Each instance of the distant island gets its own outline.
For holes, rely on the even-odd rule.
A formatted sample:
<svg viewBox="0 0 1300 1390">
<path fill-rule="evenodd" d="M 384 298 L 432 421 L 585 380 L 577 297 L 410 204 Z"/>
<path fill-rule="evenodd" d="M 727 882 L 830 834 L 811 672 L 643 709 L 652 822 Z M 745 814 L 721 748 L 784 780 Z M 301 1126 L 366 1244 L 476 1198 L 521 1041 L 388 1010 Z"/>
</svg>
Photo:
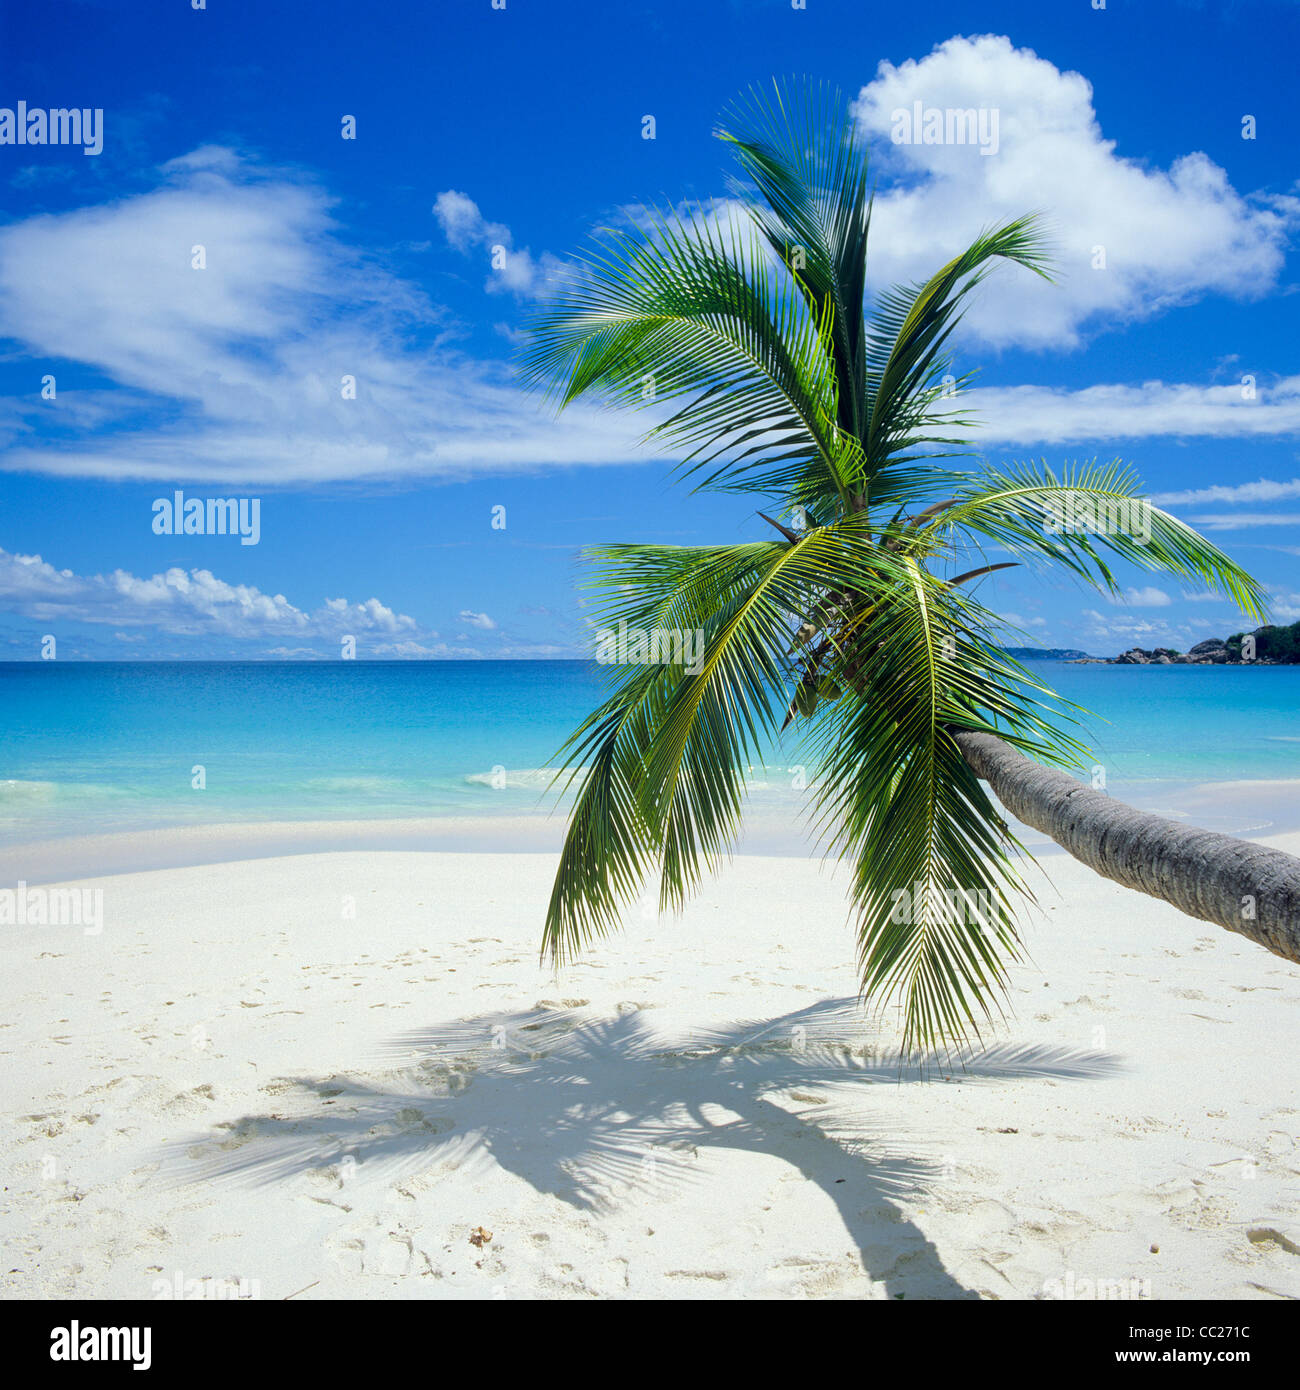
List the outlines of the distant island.
<svg viewBox="0 0 1300 1390">
<path fill-rule="evenodd" d="M 1286 626 L 1266 625 L 1248 633 L 1237 633 L 1225 639 L 1208 639 L 1196 644 L 1185 653 L 1161 646 L 1150 650 L 1135 647 L 1114 658 L 1098 658 L 1080 654 L 1069 658 L 1079 663 L 1100 664 L 1164 665 L 1170 664 L 1219 665 L 1226 664 L 1259 665 L 1300 664 L 1300 621 Z M 1243 656 L 1243 647 L 1248 639 L 1253 639 L 1253 651 Z"/>
<path fill-rule="evenodd" d="M 1018 661 L 1028 659 L 1079 661 L 1080 660 L 1103 660 L 1099 658 L 1093 658 L 1083 651 L 1072 649 L 1054 649 L 1031 647 L 1008 647 L 1003 649 L 1009 656 Z"/>
</svg>

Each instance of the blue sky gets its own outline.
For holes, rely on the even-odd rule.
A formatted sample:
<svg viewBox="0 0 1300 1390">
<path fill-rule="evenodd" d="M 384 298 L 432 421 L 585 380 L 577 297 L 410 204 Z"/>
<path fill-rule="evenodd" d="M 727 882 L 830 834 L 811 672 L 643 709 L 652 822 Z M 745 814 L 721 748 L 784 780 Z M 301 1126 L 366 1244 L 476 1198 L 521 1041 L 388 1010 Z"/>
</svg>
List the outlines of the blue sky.
<svg viewBox="0 0 1300 1390">
<path fill-rule="evenodd" d="M 600 540 L 730 541 L 763 533 L 749 502 L 670 486 L 666 461 L 636 449 L 636 420 L 575 410 L 556 420 L 512 383 L 511 346 L 551 267 L 596 228 L 632 219 L 646 202 L 724 206 L 727 152 L 711 135 L 718 112 L 748 84 L 801 73 L 836 82 L 869 133 L 879 181 L 870 284 L 926 275 L 993 219 L 1040 207 L 1053 224 L 1060 279 L 1050 288 L 1008 268 L 984 286 L 957 343 L 957 370 L 980 367 L 978 449 L 990 459 L 1124 457 L 1171 510 L 1203 528 L 1269 586 L 1276 620 L 1300 619 L 1300 343 L 1296 330 L 1300 122 L 1293 94 L 1300 11 L 1294 0 L 1209 4 L 1128 0 L 866 6 L 859 0 L 659 0 L 651 5 L 522 0 L 360 5 L 209 0 L 208 6 L 53 0 L 0 10 L 0 108 L 102 108 L 103 150 L 0 143 L 0 657 L 33 660 L 50 632 L 62 658 L 337 656 L 345 632 L 371 657 L 576 655 L 590 650 L 579 603 L 577 548 Z M 1110 603 L 1067 582 L 1010 572 L 980 594 L 1041 642 L 1109 654 L 1135 643 L 1183 646 L 1240 627 L 1232 606 L 1135 571 L 1126 603 Z M 891 114 L 913 104 L 998 108 L 998 152 L 891 143 Z M 180 488 L 189 496 L 260 498 L 260 539 L 154 534 L 153 503 Z"/>
</svg>

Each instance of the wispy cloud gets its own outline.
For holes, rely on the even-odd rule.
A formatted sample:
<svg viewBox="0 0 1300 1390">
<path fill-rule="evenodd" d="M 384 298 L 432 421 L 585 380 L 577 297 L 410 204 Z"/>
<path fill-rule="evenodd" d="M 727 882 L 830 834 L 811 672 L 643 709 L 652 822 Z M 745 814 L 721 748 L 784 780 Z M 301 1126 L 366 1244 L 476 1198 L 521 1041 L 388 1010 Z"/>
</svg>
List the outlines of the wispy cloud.
<svg viewBox="0 0 1300 1390">
<path fill-rule="evenodd" d="M 524 298 L 534 298 L 547 293 L 549 280 L 563 270 L 564 262 L 546 251 L 536 260 L 527 247 L 514 248 L 512 232 L 505 224 L 486 221 L 475 201 L 457 190 L 446 190 L 438 195 L 432 210 L 451 247 L 467 255 L 481 254 L 489 271 L 485 287 L 491 292 L 509 292 Z"/>
<path fill-rule="evenodd" d="M 1133 385 L 1105 384 L 1075 390 L 1035 386 L 975 389 L 960 399 L 981 422 L 981 438 L 993 442 L 1029 445 L 1055 443 L 1113 441 L 1153 438 L 1289 437 L 1300 434 L 1300 374 L 1257 387 L 1254 400 L 1244 399 L 1239 387 L 1156 382 Z M 1164 495 L 1163 502 L 1175 501 L 1176 495 Z"/>
<path fill-rule="evenodd" d="M 561 421 L 515 388 L 505 367 L 464 358 L 447 345 L 440 306 L 340 240 L 325 193 L 301 176 L 261 169 L 229 150 L 208 148 L 163 167 L 156 190 L 106 205 L 26 219 L 0 229 L 0 332 L 57 379 L 67 361 L 94 366 L 113 386 L 95 391 L 60 389 L 54 402 L 30 396 L 0 399 L 0 467 L 66 476 L 293 485 L 330 480 L 406 476 L 453 478 L 534 469 L 552 463 L 602 464 L 638 458 L 636 423 L 576 406 Z M 206 268 L 192 268 L 201 246 Z"/>
<path fill-rule="evenodd" d="M 1197 641 L 1213 636 L 1224 636 L 1224 632 L 1208 625 L 1199 627 L 1119 613 L 1107 614 L 1087 608 L 1081 615 L 1084 621 L 1082 640 L 1097 647 L 1112 643 L 1121 648 L 1134 645 L 1150 648 L 1157 646 L 1173 646 L 1180 650 L 1186 650 Z"/>
<path fill-rule="evenodd" d="M 1132 587 L 1111 600 L 1116 603 L 1133 607 L 1165 607 L 1170 605 L 1172 600 L 1166 592 L 1154 586 Z"/>
<path fill-rule="evenodd" d="M 1230 504 L 1268 501 L 1300 497 L 1300 478 L 1284 481 L 1261 479 L 1254 482 L 1228 485 L 1212 485 L 1196 489 L 1155 494 L 1149 499 L 1159 506 L 1186 505 L 1219 502 Z"/>
<path fill-rule="evenodd" d="M 1300 524 L 1300 513 L 1224 513 L 1193 516 L 1188 519 L 1192 524 L 1212 529 L 1243 529 L 1257 527 L 1292 525 Z"/>
</svg>

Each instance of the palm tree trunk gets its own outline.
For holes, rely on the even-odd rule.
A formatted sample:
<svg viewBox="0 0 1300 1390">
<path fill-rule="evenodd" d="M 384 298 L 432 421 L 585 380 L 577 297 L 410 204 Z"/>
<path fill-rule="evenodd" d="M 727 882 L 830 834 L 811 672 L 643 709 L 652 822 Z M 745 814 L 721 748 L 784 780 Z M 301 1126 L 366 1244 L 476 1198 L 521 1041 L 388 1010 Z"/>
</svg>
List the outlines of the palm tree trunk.
<svg viewBox="0 0 1300 1390">
<path fill-rule="evenodd" d="M 1061 772 L 1035 763 L 1000 739 L 986 734 L 956 730 L 952 733 L 970 769 L 987 782 L 1004 808 L 1020 821 L 1042 832 L 1097 872 L 1125 886 L 1169 902 L 1183 912 L 1241 934 L 1289 961 L 1300 962 L 1300 859 L 1280 851 L 1213 832 L 1182 825 L 1127 806 Z"/>
</svg>

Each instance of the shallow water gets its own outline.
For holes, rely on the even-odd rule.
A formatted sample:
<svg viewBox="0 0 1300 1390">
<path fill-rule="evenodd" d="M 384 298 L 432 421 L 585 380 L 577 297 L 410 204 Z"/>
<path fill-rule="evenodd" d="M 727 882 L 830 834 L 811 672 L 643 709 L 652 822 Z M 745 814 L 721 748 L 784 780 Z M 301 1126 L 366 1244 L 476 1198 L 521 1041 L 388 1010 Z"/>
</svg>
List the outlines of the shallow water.
<svg viewBox="0 0 1300 1390">
<path fill-rule="evenodd" d="M 169 827 L 263 823 L 503 818 L 501 832 L 555 809 L 550 786 L 562 743 L 602 695 L 606 670 L 584 662 L 319 663 L 0 663 L 0 845 Z M 1263 833 L 1300 827 L 1300 667 L 1117 667 L 1035 662 L 1032 670 L 1065 697 L 1093 711 L 1082 731 L 1109 793 L 1141 806 L 1234 833 Z M 796 736 L 787 735 L 755 763 L 751 785 L 753 824 L 746 848 L 799 850 L 807 843 L 798 812 L 809 804 L 796 770 L 807 763 Z M 548 828 L 539 838 L 530 830 L 518 848 L 550 845 L 557 833 Z"/>
</svg>

